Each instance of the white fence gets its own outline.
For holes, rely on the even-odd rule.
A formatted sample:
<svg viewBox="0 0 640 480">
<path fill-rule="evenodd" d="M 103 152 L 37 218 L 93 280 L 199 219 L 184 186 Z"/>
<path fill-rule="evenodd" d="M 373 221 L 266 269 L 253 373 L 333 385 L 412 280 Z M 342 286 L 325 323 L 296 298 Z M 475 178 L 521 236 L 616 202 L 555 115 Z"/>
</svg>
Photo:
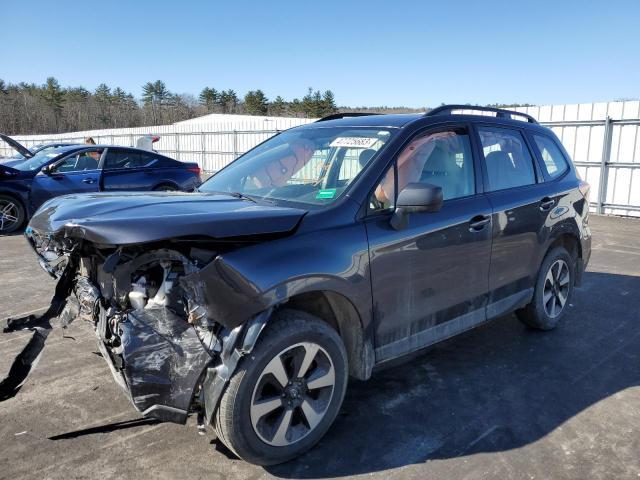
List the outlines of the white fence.
<svg viewBox="0 0 640 480">
<path fill-rule="evenodd" d="M 555 132 L 571 156 L 580 174 L 591 186 L 592 207 L 599 213 L 634 216 L 640 216 L 640 140 L 638 131 L 640 127 L 640 101 L 627 101 L 625 102 L 612 102 L 518 108 L 516 110 L 528 113 Z"/>
<path fill-rule="evenodd" d="M 600 213 L 640 216 L 640 142 L 638 131 L 640 127 L 640 101 L 617 102 L 525 107 L 515 109 L 531 115 L 550 128 L 557 134 L 572 157 L 582 177 L 591 184 L 592 208 Z M 175 125 L 124 129 L 102 130 L 51 135 L 15 136 L 27 146 L 59 140 L 81 141 L 87 136 L 91 136 L 99 143 L 133 146 L 140 136 L 149 133 L 159 134 L 162 138 L 156 145 L 158 151 L 184 161 L 197 161 L 205 172 L 216 171 L 249 149 L 279 131 L 314 121 L 310 119 L 266 117 L 244 117 L 234 116 L 232 121 L 201 124 L 196 119 Z M 0 155 L 10 153 L 6 146 L 0 146 Z"/>
<path fill-rule="evenodd" d="M 314 120 L 300 118 L 256 117 L 232 115 L 234 121 L 207 123 L 181 123 L 172 125 L 101 130 L 97 130 L 60 134 L 38 135 L 19 135 L 12 137 L 28 147 L 58 141 L 83 142 L 86 137 L 92 137 L 97 143 L 127 146 L 134 146 L 140 137 L 150 133 L 160 135 L 160 140 L 153 147 L 159 152 L 180 160 L 198 162 L 205 172 L 215 172 L 254 146 L 280 131 L 312 122 Z M 13 154 L 10 148 L 0 140 L 0 156 Z"/>
</svg>

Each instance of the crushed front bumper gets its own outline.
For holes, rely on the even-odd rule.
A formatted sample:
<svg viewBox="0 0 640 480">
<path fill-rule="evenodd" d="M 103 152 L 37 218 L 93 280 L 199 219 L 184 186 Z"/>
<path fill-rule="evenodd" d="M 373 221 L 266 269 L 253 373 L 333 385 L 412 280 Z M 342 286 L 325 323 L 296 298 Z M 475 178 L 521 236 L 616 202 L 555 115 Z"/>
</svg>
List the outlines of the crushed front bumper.
<svg viewBox="0 0 640 480">
<path fill-rule="evenodd" d="M 123 389 L 137 410 L 145 416 L 176 423 L 185 423 L 193 400 L 194 391 L 212 358 L 201 342 L 192 326 L 166 308 L 154 308 L 146 310 L 128 312 L 117 322 L 117 332 L 109 332 L 109 312 L 100 305 L 96 326 L 99 348 L 111 371 L 115 380 Z"/>
</svg>

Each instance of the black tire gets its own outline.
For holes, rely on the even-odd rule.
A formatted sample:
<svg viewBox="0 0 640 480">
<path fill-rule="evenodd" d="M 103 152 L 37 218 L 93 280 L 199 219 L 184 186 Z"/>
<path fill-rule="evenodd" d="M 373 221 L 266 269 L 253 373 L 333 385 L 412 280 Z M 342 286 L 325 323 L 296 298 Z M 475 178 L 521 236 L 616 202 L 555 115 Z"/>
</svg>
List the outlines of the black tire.
<svg viewBox="0 0 640 480">
<path fill-rule="evenodd" d="M 533 299 L 530 304 L 516 312 L 517 317 L 524 323 L 533 328 L 543 330 L 550 330 L 555 328 L 567 313 L 572 298 L 575 279 L 575 259 L 562 247 L 556 247 L 546 255 L 541 265 L 536 282 Z M 548 297 L 549 285 L 547 278 L 551 268 L 558 266 L 562 268 L 560 261 L 567 265 L 568 283 L 563 294 L 563 287 L 557 287 L 555 291 L 551 288 L 551 297 Z M 560 309 L 561 298 L 566 298 Z M 545 296 L 545 287 L 548 291 Z M 546 303 L 545 298 L 550 298 Z M 554 311 L 555 315 L 549 314 Z"/>
<path fill-rule="evenodd" d="M 0 235 L 9 234 L 14 233 L 23 226 L 26 218 L 25 210 L 21 202 L 12 196 L 4 195 L 0 195 Z"/>
<path fill-rule="evenodd" d="M 285 462 L 301 454 L 312 447 L 322 438 L 337 416 L 346 391 L 348 376 L 348 365 L 345 347 L 337 332 L 326 323 L 314 316 L 300 311 L 283 309 L 276 313 L 260 336 L 251 354 L 242 359 L 226 390 L 221 399 L 213 422 L 219 439 L 239 457 L 246 461 L 259 465 L 271 465 Z M 261 421 L 272 418 L 275 426 L 272 431 L 277 431 L 287 411 L 291 411 L 291 430 L 287 427 L 286 434 L 309 430 L 298 439 L 289 445 L 275 446 L 259 436 L 252 420 L 253 409 L 258 403 L 254 399 L 267 378 L 276 379 L 266 372 L 278 356 L 280 361 L 289 352 L 297 352 L 302 341 L 306 345 L 316 345 L 321 347 L 308 371 L 319 371 L 321 363 L 329 357 L 332 363 L 335 381 L 332 387 L 322 387 L 318 390 L 309 390 L 300 397 L 315 402 L 308 395 L 321 390 L 325 396 L 328 388 L 332 389 L 322 417 L 311 429 L 301 406 L 293 407 L 285 405 L 287 399 L 284 389 L 271 394 L 275 402 L 282 396 L 283 405 L 260 417 Z M 294 362 L 295 354 L 291 353 L 291 369 L 298 369 Z M 293 375 L 288 375 L 290 382 Z M 273 439 L 278 435 L 274 432 Z"/>
</svg>

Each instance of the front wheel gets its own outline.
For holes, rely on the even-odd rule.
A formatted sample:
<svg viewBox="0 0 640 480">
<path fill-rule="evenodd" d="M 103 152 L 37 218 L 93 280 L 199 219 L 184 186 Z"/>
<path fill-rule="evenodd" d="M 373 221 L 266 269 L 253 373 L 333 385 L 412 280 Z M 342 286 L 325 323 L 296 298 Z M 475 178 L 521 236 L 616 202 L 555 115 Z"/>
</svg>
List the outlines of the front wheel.
<svg viewBox="0 0 640 480">
<path fill-rule="evenodd" d="M 557 247 L 550 251 L 543 261 L 538 274 L 532 302 L 524 308 L 516 312 L 519 319 L 530 327 L 543 330 L 550 330 L 556 327 L 567 311 L 573 293 L 575 269 L 575 261 L 563 247 Z"/>
<path fill-rule="evenodd" d="M 215 426 L 219 439 L 242 459 L 260 465 L 270 465 L 284 462 L 299 455 L 317 443 L 332 424 L 342 403 L 346 389 L 348 375 L 347 358 L 343 343 L 337 332 L 317 317 L 298 311 L 281 309 L 270 321 L 251 354 L 243 359 L 222 397 L 215 416 Z"/>
<path fill-rule="evenodd" d="M 0 195 L 0 235 L 13 233 L 23 225 L 26 216 L 24 208 L 20 202 L 9 196 L 4 195 Z"/>
</svg>

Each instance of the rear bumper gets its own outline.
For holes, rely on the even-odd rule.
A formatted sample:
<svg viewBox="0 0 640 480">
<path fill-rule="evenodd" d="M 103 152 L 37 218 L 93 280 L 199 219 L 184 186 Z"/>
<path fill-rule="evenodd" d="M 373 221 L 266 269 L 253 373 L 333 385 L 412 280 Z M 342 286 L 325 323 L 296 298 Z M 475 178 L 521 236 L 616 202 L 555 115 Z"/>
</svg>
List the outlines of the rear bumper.
<svg viewBox="0 0 640 480">
<path fill-rule="evenodd" d="M 583 225 L 582 236 L 580 243 L 580 247 L 581 255 L 577 260 L 576 269 L 576 286 L 581 286 L 584 273 L 587 267 L 590 260 L 591 254 L 591 247 L 592 241 L 591 232 L 588 224 Z"/>
</svg>

